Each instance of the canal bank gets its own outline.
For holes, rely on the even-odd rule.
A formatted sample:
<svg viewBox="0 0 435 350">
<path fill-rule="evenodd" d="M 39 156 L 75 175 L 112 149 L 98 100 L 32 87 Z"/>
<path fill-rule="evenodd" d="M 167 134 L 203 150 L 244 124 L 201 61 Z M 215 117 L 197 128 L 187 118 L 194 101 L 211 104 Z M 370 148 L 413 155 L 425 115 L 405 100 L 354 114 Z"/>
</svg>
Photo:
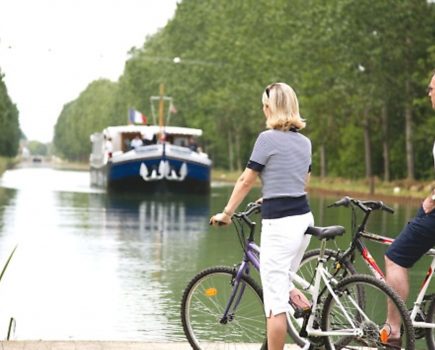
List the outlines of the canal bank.
<svg viewBox="0 0 435 350">
<path fill-rule="evenodd" d="M 172 342 L 155 342 L 123 341 L 1 341 L 1 350 L 190 350 L 191 348 L 188 343 Z M 285 350 L 289 350 L 300 349 L 297 345 L 286 345 Z"/>
<path fill-rule="evenodd" d="M 317 192 L 322 195 L 333 196 L 342 196 L 347 195 L 357 198 L 366 199 L 381 200 L 392 203 L 406 203 L 410 201 L 416 203 L 422 201 L 435 186 L 435 180 L 413 181 L 404 179 L 387 182 L 383 181 L 378 178 L 373 178 L 371 182 L 366 179 L 349 179 L 333 177 L 320 178 L 312 175 L 309 184 L 307 188 L 308 192 Z M 89 163 L 77 163 L 64 161 L 58 158 L 36 165 L 30 161 L 19 162 L 15 159 L 5 158 L 0 157 L 0 178 L 4 171 L 12 167 L 16 168 L 37 167 L 46 167 L 60 170 L 89 171 Z M 241 173 L 237 171 L 231 171 L 220 169 L 212 169 L 212 185 L 222 185 L 233 186 Z M 255 186 L 260 187 L 260 181 L 258 181 Z"/>
</svg>

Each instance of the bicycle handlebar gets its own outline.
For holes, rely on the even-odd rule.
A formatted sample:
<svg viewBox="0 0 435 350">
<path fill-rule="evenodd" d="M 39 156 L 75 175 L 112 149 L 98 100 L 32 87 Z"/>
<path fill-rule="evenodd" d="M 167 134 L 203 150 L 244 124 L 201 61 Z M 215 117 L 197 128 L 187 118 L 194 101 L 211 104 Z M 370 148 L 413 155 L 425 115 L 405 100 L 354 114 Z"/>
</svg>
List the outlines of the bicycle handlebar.
<svg viewBox="0 0 435 350">
<path fill-rule="evenodd" d="M 233 216 L 232 220 L 234 220 L 234 218 L 241 220 L 243 220 L 248 226 L 252 227 L 252 225 L 255 225 L 249 217 L 251 214 L 255 214 L 261 212 L 261 203 L 251 202 L 247 205 L 247 206 L 245 211 L 234 213 Z"/>
<path fill-rule="evenodd" d="M 253 214 L 261 212 L 261 203 L 251 202 L 247 204 L 247 206 L 245 211 L 238 212 L 233 214 L 232 219 L 233 221 L 235 217 L 237 220 L 242 220 L 250 226 L 254 224 L 249 218 L 250 215 Z M 220 221 L 215 221 L 219 227 L 225 225 L 225 223 Z M 213 224 L 212 220 L 210 220 L 209 224 L 211 225 Z"/>
<path fill-rule="evenodd" d="M 247 204 L 247 206 L 245 211 L 236 213 L 234 213 L 234 216 L 238 218 L 247 217 L 254 213 L 259 213 L 261 210 L 261 203 L 251 202 Z"/>
<path fill-rule="evenodd" d="M 382 210 L 393 214 L 395 210 L 388 206 L 381 201 L 370 201 L 372 200 L 364 201 L 352 198 L 345 196 L 339 200 L 327 206 L 328 208 L 333 207 L 339 207 L 341 206 L 348 207 L 352 205 L 358 207 L 366 213 L 373 210 Z"/>
</svg>

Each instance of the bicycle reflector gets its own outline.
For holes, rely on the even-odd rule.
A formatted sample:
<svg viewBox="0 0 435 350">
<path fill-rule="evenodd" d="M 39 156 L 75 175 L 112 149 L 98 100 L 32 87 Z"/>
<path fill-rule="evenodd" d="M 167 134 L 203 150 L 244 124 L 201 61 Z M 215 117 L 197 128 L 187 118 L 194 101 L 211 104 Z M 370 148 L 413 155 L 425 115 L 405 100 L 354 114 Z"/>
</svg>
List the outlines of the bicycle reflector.
<svg viewBox="0 0 435 350">
<path fill-rule="evenodd" d="M 206 297 L 212 297 L 217 295 L 217 289 L 212 287 L 213 288 L 207 288 L 204 293 Z"/>
<path fill-rule="evenodd" d="M 389 332 L 384 328 L 380 331 L 380 339 L 382 343 L 387 344 L 389 336 Z"/>
</svg>

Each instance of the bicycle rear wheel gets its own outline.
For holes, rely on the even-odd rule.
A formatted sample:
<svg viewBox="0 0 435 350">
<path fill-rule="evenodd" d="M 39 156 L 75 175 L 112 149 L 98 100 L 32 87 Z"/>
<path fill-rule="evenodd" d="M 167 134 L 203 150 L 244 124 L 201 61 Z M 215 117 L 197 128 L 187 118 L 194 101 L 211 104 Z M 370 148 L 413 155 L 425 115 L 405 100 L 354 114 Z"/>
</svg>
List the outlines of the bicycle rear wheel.
<svg viewBox="0 0 435 350">
<path fill-rule="evenodd" d="M 411 350 L 415 349 L 415 341 L 414 332 L 409 314 L 404 303 L 395 292 L 383 282 L 371 276 L 365 275 L 355 275 L 346 278 L 340 282 L 334 289 L 336 294 L 336 298 L 329 294 L 324 303 L 321 325 L 323 331 L 332 331 L 357 329 L 361 331 L 361 335 L 345 336 L 341 335 L 325 337 L 325 344 L 327 349 L 347 349 L 351 348 L 366 349 L 394 349 L 394 347 L 388 346 L 380 341 L 380 331 L 384 327 L 387 313 L 387 300 L 391 301 L 397 308 L 400 314 L 402 327 L 402 345 L 406 350 Z M 362 289 L 365 299 L 364 303 L 360 301 Z M 344 317 L 346 312 L 348 317 Z"/>
<path fill-rule="evenodd" d="M 326 249 L 324 255 L 326 261 L 323 267 L 331 273 L 338 282 L 339 281 L 348 276 L 356 274 L 356 269 L 350 261 L 346 260 L 342 264 L 337 263 L 338 255 L 336 251 L 330 249 Z M 312 282 L 316 269 L 320 252 L 320 249 L 316 249 L 305 252 L 297 273 L 297 275 L 301 277 L 309 284 Z M 294 310 L 292 309 L 287 315 L 288 330 L 287 331 L 289 335 L 298 346 L 303 347 L 309 340 L 300 336 L 300 331 L 302 326 L 303 318 L 294 318 Z M 295 281 L 294 282 L 295 286 L 302 292 L 305 294 L 309 301 L 313 299 L 309 290 L 304 290 L 302 286 Z M 324 341 L 320 338 L 311 338 L 311 342 L 315 345 L 319 345 Z"/>
<path fill-rule="evenodd" d="M 435 350 L 435 328 L 430 328 L 426 329 L 426 339 L 428 350 Z M 435 323 L 435 295 L 434 293 L 430 302 L 426 316 L 426 322 L 431 323 Z"/>
<path fill-rule="evenodd" d="M 238 284 L 235 279 L 236 269 L 228 267 L 219 266 L 207 269 L 199 273 L 190 281 L 183 294 L 181 308 L 181 317 L 184 332 L 192 348 L 196 350 L 217 349 L 248 349 L 263 350 L 267 349 L 266 334 L 266 319 L 263 306 L 262 295 L 262 290 L 252 278 L 246 275 L 242 276 Z M 229 312 L 224 316 L 227 305 L 229 305 Z"/>
</svg>

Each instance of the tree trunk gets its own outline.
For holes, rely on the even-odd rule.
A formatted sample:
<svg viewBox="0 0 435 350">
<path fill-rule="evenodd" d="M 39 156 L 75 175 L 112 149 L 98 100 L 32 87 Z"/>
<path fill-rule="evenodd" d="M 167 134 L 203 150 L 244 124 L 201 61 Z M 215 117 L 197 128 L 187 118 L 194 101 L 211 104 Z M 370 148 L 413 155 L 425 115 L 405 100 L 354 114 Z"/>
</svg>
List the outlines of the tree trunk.
<svg viewBox="0 0 435 350">
<path fill-rule="evenodd" d="M 367 108 L 364 112 L 364 119 L 363 123 L 364 133 L 364 141 L 365 159 L 366 177 L 369 182 L 369 190 L 370 194 L 374 194 L 374 181 L 373 177 L 371 159 L 372 159 L 371 144 L 370 124 L 369 121 L 368 110 Z"/>
<path fill-rule="evenodd" d="M 236 170 L 239 172 L 241 172 L 242 168 L 241 160 L 240 143 L 240 133 L 236 131 L 235 140 L 235 149 L 236 161 L 235 159 L 236 166 Z"/>
<path fill-rule="evenodd" d="M 409 79 L 407 79 L 405 85 L 406 94 L 405 95 L 407 100 L 405 106 L 405 133 L 406 149 L 407 171 L 407 177 L 410 181 L 415 179 L 414 168 L 414 161 L 412 135 L 413 137 L 412 122 L 412 118 L 413 120 L 411 106 L 409 101 L 411 97 L 411 92 L 410 83 Z"/>
<path fill-rule="evenodd" d="M 326 165 L 326 148 L 324 143 L 323 142 L 320 146 L 320 176 L 322 179 L 327 176 Z"/>
<path fill-rule="evenodd" d="M 228 131 L 227 135 L 228 137 L 228 157 L 229 169 L 231 172 L 234 171 L 234 165 L 233 148 L 232 135 L 231 128 L 229 128 Z"/>
<path fill-rule="evenodd" d="M 387 108 L 385 104 L 382 108 L 381 114 L 382 130 L 382 140 L 383 154 L 384 176 L 384 181 L 389 182 L 390 180 L 389 158 L 389 153 L 388 132 L 388 117 Z"/>
</svg>

